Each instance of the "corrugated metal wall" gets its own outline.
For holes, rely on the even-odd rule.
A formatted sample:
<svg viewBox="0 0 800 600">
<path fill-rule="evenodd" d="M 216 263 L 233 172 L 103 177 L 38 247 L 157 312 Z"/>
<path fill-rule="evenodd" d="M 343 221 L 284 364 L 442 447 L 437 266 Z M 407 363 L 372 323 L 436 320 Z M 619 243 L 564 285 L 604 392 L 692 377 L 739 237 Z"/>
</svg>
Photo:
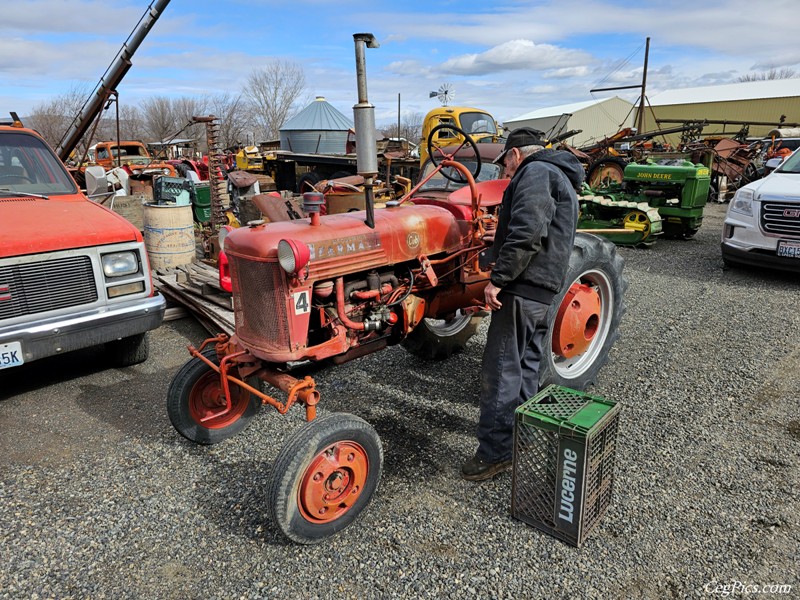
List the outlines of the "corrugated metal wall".
<svg viewBox="0 0 800 600">
<path fill-rule="evenodd" d="M 346 144 L 348 132 L 344 131 L 302 130 L 280 130 L 280 137 L 281 149 L 299 153 L 340 154 L 346 154 Z"/>
<path fill-rule="evenodd" d="M 590 144 L 605 137 L 612 135 L 622 128 L 630 126 L 633 116 L 632 104 L 622 99 L 615 97 L 594 105 L 579 110 L 573 113 L 562 131 L 579 130 L 582 132 L 565 141 L 571 145 L 577 147 Z M 513 129 L 520 127 L 531 127 L 548 132 L 559 119 L 558 115 L 513 122 Z"/>
<path fill-rule="evenodd" d="M 654 118 L 672 120 L 698 120 L 764 122 L 777 123 L 784 114 L 786 123 L 800 123 L 800 96 L 795 97 L 684 104 L 645 107 L 645 131 L 653 131 L 659 128 Z M 704 134 L 719 133 L 732 136 L 741 129 L 741 125 L 728 123 L 727 125 L 710 124 L 703 129 Z M 754 125 L 749 128 L 749 137 L 755 138 L 766 136 L 772 126 L 758 126 Z M 680 142 L 680 134 L 666 136 L 672 145 Z M 661 123 L 660 128 L 665 129 L 680 125 L 676 123 Z"/>
<path fill-rule="evenodd" d="M 634 112 L 633 107 L 629 102 L 619 98 L 611 98 L 605 102 L 576 112 L 569 121 L 568 129 L 581 129 L 583 131 L 567 142 L 577 147 L 593 143 L 616 133 L 623 128 L 631 126 Z"/>
</svg>

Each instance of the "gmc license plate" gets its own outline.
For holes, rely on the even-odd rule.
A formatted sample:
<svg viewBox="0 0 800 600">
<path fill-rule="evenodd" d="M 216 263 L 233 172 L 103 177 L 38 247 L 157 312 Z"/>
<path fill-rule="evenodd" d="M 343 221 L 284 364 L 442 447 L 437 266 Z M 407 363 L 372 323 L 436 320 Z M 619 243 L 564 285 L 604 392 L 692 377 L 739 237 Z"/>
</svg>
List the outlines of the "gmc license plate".
<svg viewBox="0 0 800 600">
<path fill-rule="evenodd" d="M 796 258 L 800 258 L 800 241 L 779 240 L 777 246 L 777 256 L 781 257 Z"/>
<path fill-rule="evenodd" d="M 20 342 L 12 342 L 8 343 L 0 344 L 0 369 L 14 367 L 22 365 L 24 361 L 21 344 Z"/>
</svg>

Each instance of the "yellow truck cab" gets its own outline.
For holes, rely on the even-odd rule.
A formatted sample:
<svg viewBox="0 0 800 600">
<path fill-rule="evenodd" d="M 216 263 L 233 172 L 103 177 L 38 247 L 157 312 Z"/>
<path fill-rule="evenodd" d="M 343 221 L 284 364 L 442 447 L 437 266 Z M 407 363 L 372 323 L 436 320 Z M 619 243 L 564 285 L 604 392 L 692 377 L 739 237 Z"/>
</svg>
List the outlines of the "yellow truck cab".
<svg viewBox="0 0 800 600">
<path fill-rule="evenodd" d="M 501 137 L 496 121 L 490 114 L 480 109 L 468 107 L 440 106 L 428 112 L 423 123 L 422 138 L 419 149 L 420 165 L 424 164 L 428 157 L 427 143 L 431 130 L 438 125 L 443 124 L 455 125 L 470 135 L 476 143 L 485 142 L 498 142 Z M 438 147 L 460 143 L 462 139 L 451 130 L 446 129 L 436 132 L 433 143 Z"/>
</svg>

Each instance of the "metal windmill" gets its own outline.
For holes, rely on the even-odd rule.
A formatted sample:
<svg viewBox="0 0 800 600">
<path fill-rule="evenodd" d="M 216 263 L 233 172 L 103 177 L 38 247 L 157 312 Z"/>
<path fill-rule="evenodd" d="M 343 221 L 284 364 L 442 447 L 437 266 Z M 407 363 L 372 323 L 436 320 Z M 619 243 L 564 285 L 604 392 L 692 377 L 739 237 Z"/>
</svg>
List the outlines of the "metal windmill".
<svg viewBox="0 0 800 600">
<path fill-rule="evenodd" d="M 437 97 L 443 106 L 447 106 L 453 99 L 455 95 L 455 90 L 453 85 L 449 83 L 443 83 L 437 91 L 433 91 L 429 93 L 429 98 Z"/>
</svg>

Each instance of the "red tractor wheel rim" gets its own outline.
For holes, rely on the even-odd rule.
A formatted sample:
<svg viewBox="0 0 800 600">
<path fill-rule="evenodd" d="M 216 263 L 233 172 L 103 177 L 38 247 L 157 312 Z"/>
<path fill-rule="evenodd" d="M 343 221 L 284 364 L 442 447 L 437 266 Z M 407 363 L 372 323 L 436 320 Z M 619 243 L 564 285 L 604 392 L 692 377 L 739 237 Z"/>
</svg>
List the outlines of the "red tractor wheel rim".
<svg viewBox="0 0 800 600">
<path fill-rule="evenodd" d="M 307 520 L 316 523 L 326 523 L 336 520 L 346 513 L 361 496 L 369 473 L 369 462 L 367 454 L 362 446 L 352 441 L 340 441 L 326 448 L 314 457 L 301 479 L 298 497 L 299 510 Z"/>
<path fill-rule="evenodd" d="M 249 401 L 249 394 L 235 384 L 230 384 L 231 402 L 231 410 L 221 416 L 212 418 L 206 421 L 201 420 L 217 413 L 222 412 L 226 407 L 225 395 L 220 382 L 219 375 L 215 372 L 210 372 L 203 375 L 193 386 L 189 395 L 189 410 L 191 418 L 197 423 L 208 429 L 219 429 L 227 427 L 238 420 L 247 408 Z"/>
<path fill-rule="evenodd" d="M 601 305 L 600 295 L 595 288 L 581 283 L 575 283 L 570 287 L 561 304 L 553 327 L 552 350 L 555 354 L 568 358 L 580 355 L 587 350 L 598 331 L 600 321 Z"/>
</svg>

